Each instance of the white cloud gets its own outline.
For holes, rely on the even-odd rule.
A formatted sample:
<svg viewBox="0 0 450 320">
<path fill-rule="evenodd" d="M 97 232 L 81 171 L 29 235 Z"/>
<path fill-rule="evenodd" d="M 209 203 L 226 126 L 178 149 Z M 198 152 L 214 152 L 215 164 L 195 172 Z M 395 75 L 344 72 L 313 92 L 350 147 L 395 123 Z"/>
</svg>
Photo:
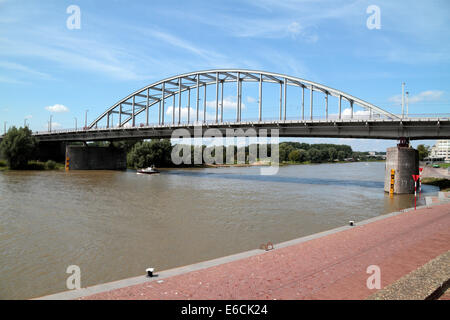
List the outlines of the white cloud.
<svg viewBox="0 0 450 320">
<path fill-rule="evenodd" d="M 236 99 L 235 97 L 225 97 L 223 101 L 223 108 L 226 109 L 236 109 L 237 106 Z M 211 100 L 213 101 L 207 101 L 207 107 L 210 108 L 215 108 L 216 106 L 216 100 Z M 241 108 L 244 109 L 245 109 L 246 106 L 245 103 L 242 103 Z M 219 110 L 221 102 L 219 99 Z"/>
<path fill-rule="evenodd" d="M 409 99 L 408 99 L 410 103 L 416 103 L 422 101 L 430 101 L 439 100 L 443 94 L 443 91 L 431 90 L 427 90 L 429 91 L 424 91 L 420 93 L 417 95 L 409 97 Z"/>
<path fill-rule="evenodd" d="M 439 100 L 442 96 L 444 92 L 443 91 L 435 90 L 426 90 L 428 91 L 423 91 L 416 95 L 410 95 L 408 99 L 410 105 L 411 104 L 412 104 L 424 101 L 434 101 Z M 391 97 L 387 100 L 396 104 L 401 104 L 401 95 L 396 95 Z M 406 100 L 405 98 L 405 102 L 406 104 Z"/>
<path fill-rule="evenodd" d="M 144 74 L 137 66 L 146 67 L 152 62 L 150 56 L 146 59 L 140 57 L 136 54 L 125 49 L 116 44 L 105 41 L 92 40 L 87 38 L 72 37 L 58 32 L 53 29 L 38 28 L 34 30 L 27 31 L 28 38 L 18 37 L 13 35 L 7 38 L 0 38 L 0 54 L 16 58 L 21 57 L 31 57 L 55 62 L 66 68 L 80 70 L 105 74 L 121 80 L 138 80 L 147 79 L 150 77 Z M 52 79 L 51 75 L 38 71 L 16 63 L 0 62 L 0 68 L 5 68 L 20 72 L 25 72 L 41 78 Z"/>
<path fill-rule="evenodd" d="M 26 82 L 8 77 L 0 76 L 0 82 L 6 83 L 17 84 L 27 84 L 27 82 Z"/>
<path fill-rule="evenodd" d="M 186 117 L 187 119 L 188 113 L 188 108 L 186 107 L 182 107 L 181 110 L 181 116 L 182 118 Z M 172 116 L 173 108 L 173 106 L 169 106 L 166 111 L 166 115 L 171 116 Z M 193 116 L 195 112 L 193 108 L 191 106 L 189 112 L 191 117 Z M 178 116 L 178 107 L 176 107 L 175 109 L 175 113 L 176 119 Z"/>
<path fill-rule="evenodd" d="M 41 72 L 35 70 L 28 67 L 27 66 L 16 63 L 4 61 L 0 61 L 0 68 L 16 71 L 21 74 L 26 73 L 40 78 L 47 79 L 52 78 L 48 74 Z"/>
<path fill-rule="evenodd" d="M 52 126 L 52 130 L 60 128 L 62 128 L 62 125 L 60 123 L 52 121 L 51 126 Z M 49 125 L 48 121 L 47 120 L 47 122 L 44 126 L 43 124 L 43 129 L 44 127 L 47 131 L 49 128 L 48 124 Z"/>
<path fill-rule="evenodd" d="M 289 33 L 294 34 L 299 34 L 301 30 L 300 24 L 297 22 L 292 22 L 291 24 L 287 26 L 287 29 Z"/>
<path fill-rule="evenodd" d="M 250 96 L 247 96 L 247 102 L 249 103 L 253 103 L 257 102 L 257 99 Z"/>
<path fill-rule="evenodd" d="M 161 40 L 175 47 L 181 48 L 199 56 L 204 59 L 209 59 L 212 57 L 222 57 L 222 55 L 217 53 L 213 51 L 206 50 L 199 48 L 199 46 L 186 41 L 178 37 L 166 32 L 158 31 L 151 29 L 138 29 L 142 32 L 148 36 Z"/>
<path fill-rule="evenodd" d="M 370 115 L 370 111 L 368 110 L 354 110 L 353 115 L 356 116 L 361 116 Z M 345 116 L 351 116 L 351 108 L 346 108 L 342 111 L 342 115 Z"/>
<path fill-rule="evenodd" d="M 25 116 L 25 119 L 31 119 L 32 117 L 32 115 L 29 115 Z"/>
<path fill-rule="evenodd" d="M 166 124 L 172 121 L 172 118 L 173 106 L 169 106 L 166 111 L 167 118 L 165 120 Z M 188 108 L 186 107 L 182 107 L 181 110 L 181 117 L 182 121 L 187 121 L 188 113 Z M 192 121 L 196 119 L 196 112 L 194 108 L 190 107 L 190 120 Z M 207 112 L 206 111 L 206 120 L 214 120 L 216 115 L 211 113 Z M 199 109 L 199 121 L 203 120 L 203 109 L 202 107 L 200 111 Z M 178 122 L 178 107 L 175 107 L 175 121 Z"/>
<path fill-rule="evenodd" d="M 233 34 L 238 37 L 266 38 L 271 39 L 291 37 L 295 38 L 299 37 L 308 42 L 316 42 L 318 38 L 317 34 L 310 33 L 310 31 L 305 30 L 297 21 L 287 22 L 284 20 L 271 20 L 270 22 L 266 19 L 253 20 L 249 19 L 244 23 L 239 23 L 233 26 L 233 22 L 229 20 L 229 29 L 231 29 Z"/>
<path fill-rule="evenodd" d="M 45 108 L 47 111 L 59 113 L 66 112 L 70 111 L 69 110 L 66 106 L 60 104 L 56 104 L 52 106 L 46 106 Z"/>
</svg>

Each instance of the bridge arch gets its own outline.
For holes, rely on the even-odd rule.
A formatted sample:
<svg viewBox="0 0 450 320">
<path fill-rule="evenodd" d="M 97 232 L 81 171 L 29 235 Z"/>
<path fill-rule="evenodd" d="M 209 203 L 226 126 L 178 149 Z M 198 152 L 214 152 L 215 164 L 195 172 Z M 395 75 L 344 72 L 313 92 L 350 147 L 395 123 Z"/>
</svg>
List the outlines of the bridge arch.
<svg viewBox="0 0 450 320">
<path fill-rule="evenodd" d="M 182 94 L 187 92 L 188 123 L 208 122 L 206 115 L 207 104 L 206 97 L 207 87 L 215 86 L 215 116 L 214 123 L 224 123 L 223 113 L 224 105 L 223 89 L 225 84 L 235 83 L 236 95 L 236 115 L 232 122 L 240 122 L 242 118 L 242 82 L 250 82 L 259 83 L 258 108 L 258 121 L 262 121 L 263 107 L 263 83 L 278 83 L 280 87 L 279 119 L 272 119 L 278 121 L 286 120 L 287 100 L 287 86 L 299 87 L 302 91 L 301 108 L 302 112 L 299 116 L 299 120 L 313 120 L 313 93 L 317 92 L 325 96 L 325 113 L 328 121 L 328 96 L 333 96 L 339 99 L 339 110 L 337 119 L 342 119 L 341 100 L 345 99 L 349 102 L 351 111 L 350 118 L 353 118 L 354 104 L 370 112 L 370 117 L 375 116 L 391 119 L 399 119 L 395 115 L 359 98 L 344 92 L 306 79 L 270 72 L 240 69 L 213 69 L 215 70 L 198 71 L 174 76 L 155 82 L 132 93 L 114 104 L 98 117 L 89 125 L 89 129 L 97 127 L 100 122 L 106 121 L 106 127 L 114 127 L 111 119 L 115 113 L 119 118 L 117 127 L 129 126 L 136 127 L 136 116 L 144 112 L 146 116 L 145 126 L 150 125 L 149 109 L 158 104 L 158 120 L 153 122 L 159 125 L 181 124 L 182 120 L 181 111 L 182 107 Z M 165 118 L 166 106 L 169 98 L 173 98 L 171 119 Z M 305 117 L 305 88 L 309 93 L 308 117 Z M 191 106 L 191 90 L 195 95 L 195 103 Z M 190 115 L 191 108 L 195 107 L 194 115 Z M 201 94 L 203 94 L 203 103 L 200 107 Z"/>
</svg>

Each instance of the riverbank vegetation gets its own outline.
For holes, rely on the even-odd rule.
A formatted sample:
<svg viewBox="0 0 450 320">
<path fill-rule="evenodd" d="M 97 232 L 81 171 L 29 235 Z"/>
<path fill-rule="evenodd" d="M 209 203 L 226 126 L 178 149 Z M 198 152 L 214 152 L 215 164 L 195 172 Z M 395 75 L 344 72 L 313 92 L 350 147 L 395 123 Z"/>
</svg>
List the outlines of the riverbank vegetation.
<svg viewBox="0 0 450 320">
<path fill-rule="evenodd" d="M 445 169 L 450 168 L 450 163 L 437 163 L 439 164 L 435 164 L 440 168 L 441 168 Z"/>
<path fill-rule="evenodd" d="M 165 167 L 172 166 L 171 155 L 172 147 L 170 141 L 166 139 L 156 140 L 158 139 L 154 139 L 150 141 L 146 141 L 138 142 L 131 147 L 130 151 L 127 152 L 127 166 L 133 168 L 143 168 L 148 167 L 154 165 L 160 167 Z"/>
<path fill-rule="evenodd" d="M 63 170 L 66 166 L 62 163 L 59 163 L 52 160 L 49 160 L 45 162 L 33 160 L 29 160 L 31 161 L 28 161 L 26 166 L 20 168 L 19 170 Z M 13 169 L 9 167 L 6 160 L 0 160 L 0 171 L 13 170 L 17 170 L 19 169 Z"/>
<path fill-rule="evenodd" d="M 347 145 L 321 144 L 311 144 L 296 142 L 282 142 L 278 144 L 279 157 L 272 159 L 272 154 L 273 145 L 259 145 L 255 144 L 239 147 L 235 145 L 222 146 L 176 145 L 172 146 L 169 139 L 153 139 L 148 141 L 134 140 L 110 142 L 98 142 L 88 143 L 88 146 L 96 146 L 122 148 L 127 152 L 127 167 L 136 169 L 154 165 L 158 167 L 182 167 L 207 166 L 213 162 L 213 166 L 232 165 L 270 165 L 274 160 L 281 165 L 323 163 L 330 162 L 369 161 L 382 159 L 383 153 L 355 152 Z M 37 142 L 27 127 L 23 128 L 11 127 L 5 135 L 0 145 L 0 152 L 7 161 L 0 162 L 0 171 L 9 169 L 16 170 L 45 170 L 64 169 L 64 164 L 49 160 L 47 162 L 37 161 L 36 156 L 39 150 Z M 173 163 L 172 152 L 177 152 L 183 163 Z M 186 150 L 190 150 L 190 160 L 188 155 L 182 155 Z M 222 163 L 213 160 L 220 158 Z M 212 159 L 205 159 L 205 154 Z M 217 151 L 222 153 L 216 155 Z"/>
<path fill-rule="evenodd" d="M 424 161 L 425 158 L 427 158 L 430 152 L 430 147 L 428 146 L 422 145 L 424 144 L 420 144 L 417 146 L 417 150 L 419 155 L 419 161 Z"/>
<path fill-rule="evenodd" d="M 422 178 L 421 180 L 422 184 L 437 186 L 439 187 L 441 191 L 450 191 L 450 180 L 445 178 Z"/>
<path fill-rule="evenodd" d="M 32 132 L 27 128 L 29 127 L 21 128 L 11 127 L 4 136 L 0 145 L 0 152 L 5 159 L 0 161 L 0 171 L 11 170 L 49 170 L 62 169 L 64 168 L 64 164 L 49 160 L 45 162 L 37 161 L 33 159 L 37 153 L 38 147 L 36 139 L 32 136 Z"/>
<path fill-rule="evenodd" d="M 213 159 L 221 158 L 222 164 L 231 165 L 243 165 L 242 160 L 245 159 L 244 164 L 270 164 L 272 145 L 267 145 L 264 154 L 259 154 L 263 147 L 253 144 L 241 147 L 234 145 L 225 146 L 217 148 L 216 146 L 172 145 L 168 139 L 155 140 L 137 142 L 131 147 L 127 153 L 127 166 L 130 168 L 140 168 L 154 165 L 158 167 L 184 167 L 203 166 L 206 164 L 202 155 L 209 154 Z M 295 142 L 283 142 L 279 144 L 279 165 L 320 163 L 333 162 L 374 161 L 383 159 L 384 153 L 354 152 L 350 146 L 346 145 L 320 144 L 311 144 Z M 184 158 L 183 151 L 190 150 L 190 162 L 185 160 L 182 164 L 177 165 L 173 163 L 171 157 L 172 151 L 178 152 L 180 158 Z M 250 150 L 257 150 L 256 159 L 254 153 L 252 159 Z M 215 156 L 219 150 L 222 154 L 217 157 Z M 235 158 L 230 158 L 231 154 Z"/>
<path fill-rule="evenodd" d="M 0 171 L 3 171 L 8 169 L 7 162 L 4 160 L 0 160 Z"/>
<path fill-rule="evenodd" d="M 347 145 L 321 144 L 311 144 L 295 142 L 281 142 L 279 146 L 280 163 L 293 164 L 306 164 L 315 163 L 361 161 L 369 161 L 382 160 L 385 153 L 379 152 L 372 153 L 366 152 L 354 152 L 351 147 Z"/>
<path fill-rule="evenodd" d="M 3 137 L 2 141 L 0 144 L 0 152 L 5 158 L 7 162 L 7 166 L 11 169 L 25 169 L 28 165 L 28 161 L 32 160 L 33 155 L 35 154 L 37 142 L 36 141 L 28 127 L 22 128 L 17 128 L 14 126 L 12 126 Z"/>
</svg>

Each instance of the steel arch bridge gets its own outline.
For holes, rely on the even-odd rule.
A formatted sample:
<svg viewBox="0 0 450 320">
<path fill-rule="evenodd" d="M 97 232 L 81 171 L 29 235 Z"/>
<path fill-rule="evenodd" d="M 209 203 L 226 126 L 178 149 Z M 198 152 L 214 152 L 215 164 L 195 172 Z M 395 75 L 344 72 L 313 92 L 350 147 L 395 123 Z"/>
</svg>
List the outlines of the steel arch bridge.
<svg viewBox="0 0 450 320">
<path fill-rule="evenodd" d="M 314 82 L 296 77 L 270 72 L 239 69 L 215 69 L 187 73 L 160 80 L 134 92 L 114 104 L 84 128 L 52 130 L 34 133 L 39 142 L 107 141 L 133 139 L 172 138 L 175 130 L 179 128 L 187 129 L 192 136 L 205 133 L 210 128 L 218 129 L 224 136 L 229 133 L 229 129 L 233 129 L 238 137 L 246 129 L 255 129 L 258 135 L 263 135 L 270 131 L 282 137 L 362 138 L 363 139 L 450 139 L 450 114 L 396 115 L 368 102 L 342 91 Z M 243 83 L 248 83 L 258 87 L 257 102 L 258 110 L 245 107 L 242 102 L 243 92 L 249 84 L 243 87 Z M 225 113 L 224 86 L 232 95 L 231 109 L 229 102 Z M 325 99 L 317 104 L 317 98 L 320 94 Z M 292 109 L 292 98 L 297 109 Z M 334 98 L 329 106 L 329 97 Z M 289 117 L 287 115 L 289 97 Z M 343 99 L 347 107 L 343 109 Z M 206 101 L 208 91 L 210 100 Z M 214 109 L 213 113 L 206 111 Z M 267 107 L 267 99 L 270 103 Z M 334 113 L 329 112 L 333 108 Z"/>
<path fill-rule="evenodd" d="M 301 91 L 301 114 L 298 114 L 298 120 L 314 120 L 314 114 L 313 97 L 315 92 L 324 95 L 325 101 L 325 119 L 328 120 L 332 117 L 340 121 L 343 117 L 342 110 L 342 98 L 350 103 L 350 114 L 347 118 L 354 119 L 354 106 L 356 105 L 369 112 L 369 119 L 376 118 L 399 119 L 399 117 L 372 104 L 349 94 L 312 81 L 281 74 L 261 71 L 238 69 L 217 69 L 212 70 L 192 72 L 171 77 L 151 84 L 130 94 L 113 105 L 91 123 L 87 129 L 97 128 L 100 122 L 106 122 L 106 128 L 115 127 L 112 120 L 114 114 L 118 115 L 117 127 L 136 127 L 136 117 L 145 111 L 145 124 L 141 123 L 140 126 L 148 126 L 152 123 L 160 125 L 170 124 L 174 125 L 184 123 L 205 123 L 210 122 L 218 124 L 232 121 L 238 123 L 242 121 L 242 82 L 251 82 L 259 84 L 258 104 L 258 121 L 263 121 L 263 83 L 279 84 L 279 118 L 271 120 L 286 121 L 287 107 L 287 86 L 296 87 Z M 235 119 L 224 119 L 224 85 L 235 86 L 236 98 L 236 114 Z M 212 122 L 207 119 L 207 87 L 212 87 L 215 91 L 215 118 Z M 328 111 L 328 96 L 338 97 L 338 114 L 331 116 Z M 158 119 L 150 121 L 149 116 L 149 109 L 158 107 Z M 305 88 L 309 93 L 309 112 L 305 116 Z M 165 118 L 166 107 L 172 98 L 171 119 Z M 187 107 L 187 122 L 182 120 L 181 109 Z M 182 105 L 182 97 L 184 93 L 187 103 Z M 191 104 L 191 91 L 195 97 L 194 103 Z M 192 106 L 195 106 L 194 114 L 190 115 Z M 203 100 L 202 107 L 199 100 Z"/>
</svg>

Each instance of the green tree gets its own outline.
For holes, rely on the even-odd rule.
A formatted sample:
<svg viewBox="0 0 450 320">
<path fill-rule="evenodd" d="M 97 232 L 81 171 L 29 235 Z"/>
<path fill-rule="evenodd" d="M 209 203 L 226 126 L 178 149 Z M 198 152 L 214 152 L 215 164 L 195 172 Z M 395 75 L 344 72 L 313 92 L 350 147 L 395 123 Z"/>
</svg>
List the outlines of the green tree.
<svg viewBox="0 0 450 320">
<path fill-rule="evenodd" d="M 340 150 L 339 152 L 338 150 L 337 157 L 340 161 L 344 160 L 346 155 L 344 151 Z"/>
<path fill-rule="evenodd" d="M 313 147 L 309 149 L 307 153 L 308 155 L 309 160 L 314 163 L 318 163 L 321 162 L 321 155 L 319 150 Z"/>
<path fill-rule="evenodd" d="M 171 155 L 172 147 L 169 140 L 165 139 L 159 140 L 155 139 L 148 142 L 149 141 L 139 142 L 134 145 L 130 152 L 127 155 L 127 162 L 128 166 L 136 168 L 142 168 L 147 167 L 153 165 L 161 167 L 162 166 L 172 166 Z"/>
<path fill-rule="evenodd" d="M 112 146 L 117 148 L 121 148 L 125 150 L 128 153 L 138 142 L 142 142 L 142 140 L 138 140 L 134 139 L 135 140 L 126 140 L 116 141 L 112 143 Z"/>
<path fill-rule="evenodd" d="M 28 127 L 22 128 L 17 128 L 13 126 L 8 131 L 4 136 L 2 141 L 0 145 L 1 152 L 8 162 L 8 166 L 12 169 L 23 169 L 27 167 L 28 161 L 32 159 L 32 158 L 35 153 L 37 144 L 35 139 L 32 135 L 32 131 Z"/>
<path fill-rule="evenodd" d="M 328 149 L 321 149 L 319 150 L 320 158 L 320 162 L 325 162 L 329 160 L 329 156 Z"/>
<path fill-rule="evenodd" d="M 281 162 L 284 161 L 288 161 L 289 159 L 289 153 L 294 150 L 294 146 L 293 148 L 292 143 L 287 142 L 283 142 L 279 144 L 279 158 Z"/>
<path fill-rule="evenodd" d="M 48 170 L 52 170 L 56 168 L 56 162 L 52 160 L 48 160 L 45 164 L 45 166 Z"/>
<path fill-rule="evenodd" d="M 328 150 L 329 160 L 332 161 L 337 158 L 337 152 L 336 148 L 332 147 L 328 148 Z"/>
<path fill-rule="evenodd" d="M 289 161 L 295 162 L 299 162 L 301 161 L 300 156 L 300 150 L 296 149 L 294 150 L 293 150 L 289 153 L 288 157 Z"/>
<path fill-rule="evenodd" d="M 95 142 L 91 142 L 87 143 L 88 146 L 95 147 L 108 147 L 110 145 L 109 142 L 105 141 L 93 141 Z"/>
<path fill-rule="evenodd" d="M 305 150 L 300 149 L 296 149 L 290 152 L 288 157 L 290 161 L 295 162 L 302 162 L 306 161 L 307 157 L 307 154 Z"/>
<path fill-rule="evenodd" d="M 417 148 L 419 155 L 419 160 L 422 161 L 427 157 L 428 157 L 429 153 L 429 147 L 422 144 L 421 144 L 417 146 Z"/>
</svg>

